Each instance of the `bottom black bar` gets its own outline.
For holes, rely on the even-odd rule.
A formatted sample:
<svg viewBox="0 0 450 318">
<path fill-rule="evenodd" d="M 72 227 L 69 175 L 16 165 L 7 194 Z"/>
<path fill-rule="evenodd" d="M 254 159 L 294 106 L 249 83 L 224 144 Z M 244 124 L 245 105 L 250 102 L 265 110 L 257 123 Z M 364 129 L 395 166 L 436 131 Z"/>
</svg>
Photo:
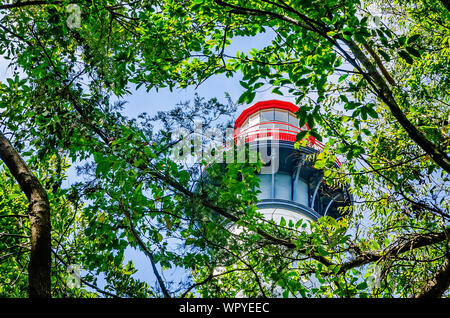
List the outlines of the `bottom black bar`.
<svg viewBox="0 0 450 318">
<path fill-rule="evenodd" d="M 437 313 L 441 306 L 446 306 L 445 309 L 449 309 L 450 299 L 417 300 L 413 299 L 259 299 L 240 298 L 236 299 L 197 299 L 62 299 L 40 300 L 18 299 L 0 299 L 0 305 L 2 309 L 10 305 L 16 308 L 36 310 L 40 305 L 62 312 L 84 315 L 100 308 L 102 314 L 115 313 L 136 314 L 136 309 L 150 317 L 161 313 L 173 317 L 230 317 L 237 314 L 254 315 L 260 315 L 266 317 L 281 317 L 280 315 L 292 314 L 296 317 L 307 315 L 321 315 L 352 314 L 363 317 L 369 313 L 376 315 L 385 315 L 387 310 L 397 307 L 402 310 L 402 314 L 409 310 L 414 313 L 419 309 L 433 308 L 433 312 Z"/>
</svg>

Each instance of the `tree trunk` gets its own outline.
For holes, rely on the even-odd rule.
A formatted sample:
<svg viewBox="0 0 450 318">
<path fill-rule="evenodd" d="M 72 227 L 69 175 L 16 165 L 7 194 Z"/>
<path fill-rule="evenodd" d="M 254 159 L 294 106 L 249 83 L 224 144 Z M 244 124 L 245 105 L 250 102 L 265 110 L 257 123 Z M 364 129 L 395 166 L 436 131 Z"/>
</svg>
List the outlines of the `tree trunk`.
<svg viewBox="0 0 450 318">
<path fill-rule="evenodd" d="M 440 0 L 442 4 L 446 7 L 449 12 L 450 10 L 450 1 L 448 0 Z"/>
<path fill-rule="evenodd" d="M 31 298 L 51 298 L 51 292 L 50 274 L 51 268 L 51 235 L 50 212 L 49 202 L 47 194 L 45 190 L 24 161 L 5 136 L 0 131 L 0 157 L 6 165 L 28 199 L 29 203 L 29 209 L 28 216 L 30 221 L 31 233 L 31 248 L 30 261 L 28 267 L 28 296 Z"/>
<path fill-rule="evenodd" d="M 429 282 L 417 296 L 417 298 L 436 298 L 441 297 L 448 289 L 450 285 L 450 253 L 446 257 L 444 262 L 441 268 L 435 274 Z"/>
</svg>

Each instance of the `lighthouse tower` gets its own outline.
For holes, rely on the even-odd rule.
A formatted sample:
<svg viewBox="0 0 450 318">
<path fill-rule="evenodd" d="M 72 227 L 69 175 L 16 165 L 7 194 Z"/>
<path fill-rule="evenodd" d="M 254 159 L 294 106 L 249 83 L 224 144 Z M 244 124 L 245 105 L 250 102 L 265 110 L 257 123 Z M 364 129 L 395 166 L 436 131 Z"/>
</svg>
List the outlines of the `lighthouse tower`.
<svg viewBox="0 0 450 318">
<path fill-rule="evenodd" d="M 320 153 L 323 149 L 324 145 L 314 138 L 310 136 L 301 148 L 294 148 L 297 134 L 308 127 L 299 127 L 299 121 L 295 114 L 299 108 L 295 105 L 286 101 L 270 100 L 257 103 L 243 111 L 235 123 L 235 137 L 238 142 L 249 144 L 249 148 L 257 151 L 266 150 L 271 159 L 272 169 L 265 169 L 264 173 L 259 174 L 260 184 L 257 207 L 266 218 L 279 222 L 282 217 L 287 221 L 292 220 L 294 223 L 301 219 L 315 221 L 319 218 L 327 215 L 338 219 L 342 216 L 339 211 L 339 207 L 351 205 L 351 198 L 346 189 L 329 187 L 323 180 L 323 171 L 315 168 L 313 161 L 307 159 L 307 155 Z M 335 165 L 339 168 L 340 162 L 336 159 Z"/>
</svg>

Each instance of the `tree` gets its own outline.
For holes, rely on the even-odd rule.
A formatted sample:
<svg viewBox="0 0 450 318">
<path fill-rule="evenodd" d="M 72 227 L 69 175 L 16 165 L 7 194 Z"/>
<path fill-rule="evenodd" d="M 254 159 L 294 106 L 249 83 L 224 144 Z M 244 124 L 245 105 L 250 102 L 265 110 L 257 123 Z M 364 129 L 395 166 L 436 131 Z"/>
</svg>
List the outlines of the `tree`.
<svg viewBox="0 0 450 318">
<path fill-rule="evenodd" d="M 249 1 L 233 0 L 120 2 L 106 1 L 78 2 L 80 28 L 66 22 L 73 12 L 65 12 L 68 1 L 33 1 L 2 5 L 0 50 L 22 73 L 17 72 L 1 86 L 2 124 L 6 132 L 13 132 L 17 151 L 31 151 L 30 161 L 42 165 L 61 153 L 72 161 L 89 161 L 79 172 L 91 179 L 72 187 L 70 200 L 85 202 L 76 219 L 86 228 L 81 234 L 78 252 L 72 250 L 66 257 L 73 257 L 89 271 L 84 280 L 96 288 L 96 276 L 106 274 L 107 288 L 99 292 L 109 296 L 189 296 L 196 292 L 204 296 L 234 296 L 239 292 L 252 296 L 270 296 L 278 285 L 284 296 L 369 296 L 438 297 L 446 295 L 450 282 L 448 261 L 449 173 L 449 14 L 447 2 L 421 0 L 407 1 Z M 190 112 L 178 106 L 174 112 L 153 118 L 143 115 L 138 122 L 120 115 L 120 106 L 110 102 L 112 96 L 122 97 L 129 93 L 129 86 L 152 88 L 198 85 L 212 76 L 223 73 L 230 77 L 238 72 L 244 74 L 242 85 L 246 90 L 238 102 L 251 103 L 258 90 L 269 86 L 275 94 L 292 94 L 300 108 L 298 115 L 301 127 L 306 122 L 311 129 L 307 134 L 328 140 L 324 152 L 315 159 L 316 167 L 324 168 L 327 182 L 350 184 L 356 199 L 352 219 L 324 218 L 310 225 L 310 233 L 300 230 L 305 224 L 275 224 L 262 219 L 255 206 L 257 181 L 254 175 L 260 164 L 247 164 L 209 167 L 207 183 L 198 165 L 187 167 L 173 161 L 169 153 L 176 143 L 169 134 L 175 127 L 166 126 L 160 133 L 154 133 L 151 123 L 158 119 L 167 124 L 183 118 L 179 125 L 192 129 L 191 119 L 200 114 L 206 126 L 216 117 L 229 114 L 234 108 L 216 101 L 196 100 Z M 127 246 L 139 248 L 147 257 L 156 277 L 154 288 L 132 278 L 133 266 L 122 261 Z M 264 33 L 272 38 L 263 49 L 229 54 L 226 47 L 238 36 L 253 37 Z M 181 267 L 192 272 L 178 285 L 167 281 L 157 272 L 171 267 Z M 371 286 L 368 264 L 381 267 L 381 284 Z M 346 158 L 342 169 L 336 171 L 332 165 L 336 155 Z M 238 234 L 229 231 L 230 222 L 248 229 Z M 303 281 L 315 276 L 321 285 L 311 287 Z M 385 11 L 380 18 L 372 9 L 381 8 Z M 56 259 L 61 261 L 61 253 L 54 253 Z M 53 174 L 53 185 L 59 183 Z"/>
</svg>

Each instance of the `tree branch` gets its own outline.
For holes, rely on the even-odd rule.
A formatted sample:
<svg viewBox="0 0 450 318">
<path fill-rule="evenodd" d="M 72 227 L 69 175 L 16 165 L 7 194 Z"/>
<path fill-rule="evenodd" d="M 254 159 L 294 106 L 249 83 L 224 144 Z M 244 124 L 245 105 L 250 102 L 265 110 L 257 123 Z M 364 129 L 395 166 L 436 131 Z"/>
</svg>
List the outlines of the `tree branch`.
<svg viewBox="0 0 450 318">
<path fill-rule="evenodd" d="M 0 10 L 3 9 L 9 9 L 25 7 L 29 6 L 48 5 L 55 5 L 62 4 L 62 2 L 60 1 L 24 1 L 26 2 L 17 1 L 17 2 L 9 4 L 6 4 L 0 5 Z"/>
<path fill-rule="evenodd" d="M 370 46 L 370 45 L 366 44 L 363 44 L 364 47 L 374 59 L 378 67 L 384 76 L 391 85 L 394 86 L 396 85 L 395 81 L 391 76 L 384 66 L 380 58 Z"/>
<path fill-rule="evenodd" d="M 446 228 L 446 230 L 439 233 L 417 234 L 411 235 L 408 240 L 403 239 L 403 238 L 392 244 L 383 251 L 374 251 L 363 253 L 352 260 L 341 264 L 340 269 L 338 273 L 343 273 L 353 268 L 378 261 L 382 259 L 387 259 L 395 257 L 406 252 L 407 252 L 424 247 L 429 246 L 443 242 L 447 240 L 447 232 L 450 228 Z"/>
<path fill-rule="evenodd" d="M 126 218 L 129 222 L 130 223 L 129 228 L 131 231 L 133 236 L 137 243 L 144 253 L 149 259 L 154 273 L 165 298 L 171 298 L 170 294 L 166 287 L 164 282 L 157 269 L 155 264 L 153 254 L 148 248 L 145 243 L 144 243 L 134 227 L 132 218 L 131 217 L 127 210 L 123 206 L 121 203 L 119 205 Z"/>
</svg>

